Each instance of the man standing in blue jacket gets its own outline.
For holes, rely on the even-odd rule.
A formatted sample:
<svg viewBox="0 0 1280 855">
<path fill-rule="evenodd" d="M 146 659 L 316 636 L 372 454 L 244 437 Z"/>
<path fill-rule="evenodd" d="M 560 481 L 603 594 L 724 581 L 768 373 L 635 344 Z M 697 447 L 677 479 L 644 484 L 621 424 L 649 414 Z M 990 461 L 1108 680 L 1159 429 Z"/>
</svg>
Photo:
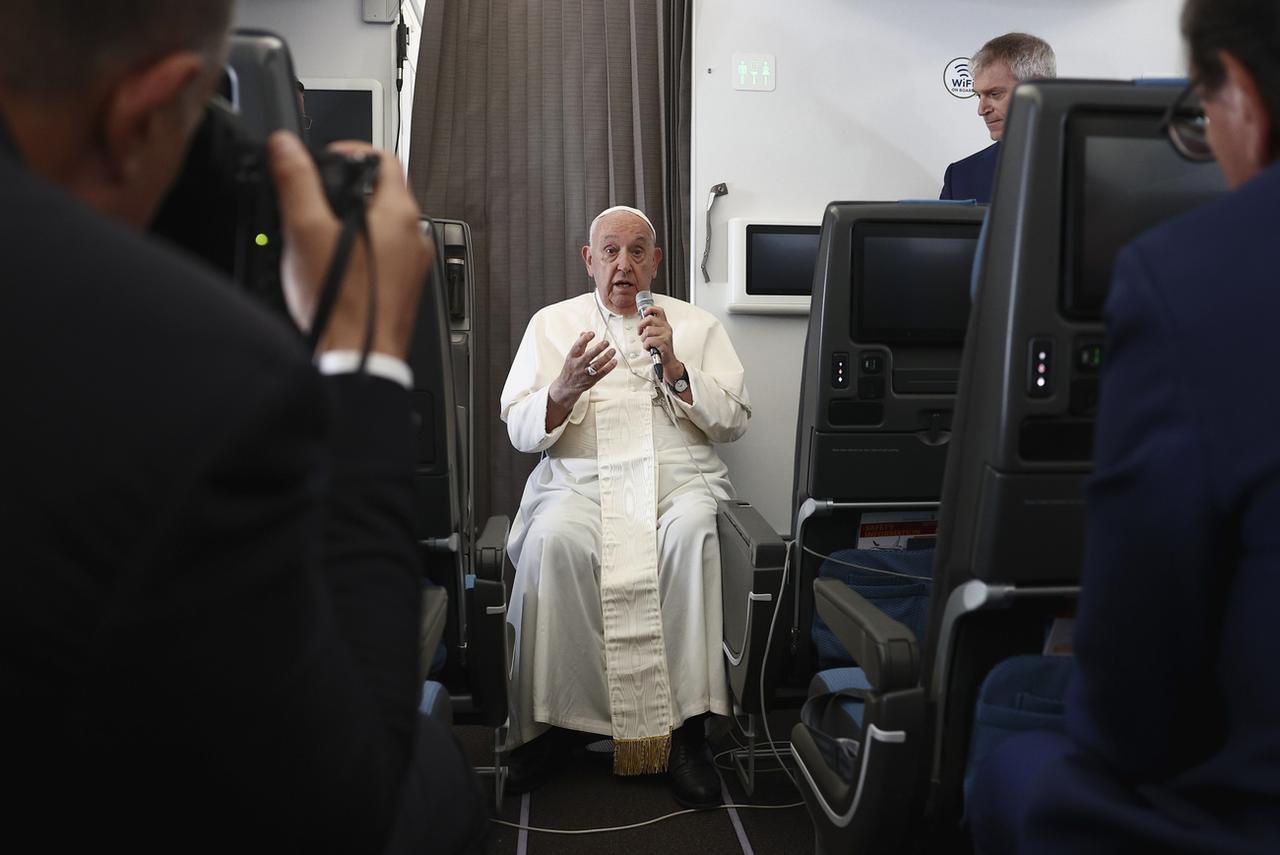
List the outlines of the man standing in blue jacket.
<svg viewBox="0 0 1280 855">
<path fill-rule="evenodd" d="M 980 768 L 969 810 L 977 847 L 981 853 L 1280 853 L 1280 637 L 1275 630 L 1280 594 L 1280 445 L 1275 439 L 1280 390 L 1266 370 L 1280 360 L 1277 224 L 1280 220 L 1280 5 L 1272 0 L 1187 0 L 1182 19 L 1193 81 L 1204 115 L 1180 109 L 1169 124 L 1171 141 L 1185 157 L 1217 159 L 1234 193 L 1148 232 L 1120 254 L 1106 310 L 1107 356 L 1097 423 L 1095 473 L 1087 489 L 1087 544 L 1076 636 L 1077 673 L 1067 697 L 1066 735 L 1032 733 L 1007 741 Z"/>
<path fill-rule="evenodd" d="M 1050 45 L 1042 39 L 1023 33 L 1009 33 L 990 40 L 971 58 L 970 65 L 974 91 L 978 99 L 978 115 L 982 118 L 993 141 L 992 145 L 975 154 L 949 165 L 945 173 L 940 199 L 975 200 L 982 204 L 990 201 L 999 146 L 1012 91 L 1019 82 L 1034 79 L 1048 79 L 1056 77 L 1056 57 Z"/>
</svg>

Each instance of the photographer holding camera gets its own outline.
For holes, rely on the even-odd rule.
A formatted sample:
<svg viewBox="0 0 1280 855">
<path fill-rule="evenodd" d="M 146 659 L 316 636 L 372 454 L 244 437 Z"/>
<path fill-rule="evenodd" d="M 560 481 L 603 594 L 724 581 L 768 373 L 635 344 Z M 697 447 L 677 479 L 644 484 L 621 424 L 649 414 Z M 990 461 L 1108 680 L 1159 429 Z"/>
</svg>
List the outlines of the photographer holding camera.
<svg viewBox="0 0 1280 855">
<path fill-rule="evenodd" d="M 87 4 L 68 0 L 4 0 L 0 15 L 0 359 L 7 368 L 0 434 L 0 651 L 6 834 L 52 852 L 119 842 L 131 851 L 452 852 L 474 847 L 486 826 L 474 778 L 447 730 L 418 718 L 417 635 L 420 572 L 411 522 L 413 445 L 407 354 L 422 283 L 433 256 L 397 163 L 384 153 L 367 214 L 371 247 L 358 240 L 316 354 L 308 354 L 288 327 L 208 268 L 143 233 L 175 176 L 220 72 L 233 0 L 139 0 Z M 307 329 L 340 231 L 311 158 L 295 136 L 276 134 L 269 147 L 286 243 L 284 277 L 287 303 L 297 325 Z M 354 374 L 368 331 L 368 249 L 375 264 L 377 313 L 367 371 Z"/>
</svg>

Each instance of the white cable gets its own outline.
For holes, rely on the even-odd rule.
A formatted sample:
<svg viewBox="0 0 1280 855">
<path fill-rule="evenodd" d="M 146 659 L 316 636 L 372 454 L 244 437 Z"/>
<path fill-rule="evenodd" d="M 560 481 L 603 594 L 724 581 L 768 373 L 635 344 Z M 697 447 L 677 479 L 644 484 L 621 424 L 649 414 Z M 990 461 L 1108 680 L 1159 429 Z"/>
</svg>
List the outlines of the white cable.
<svg viewBox="0 0 1280 855">
<path fill-rule="evenodd" d="M 734 741 L 738 749 L 746 750 L 748 746 L 738 739 L 736 734 L 730 728 L 729 735 Z M 790 744 L 790 740 L 783 740 L 776 743 L 783 749 L 789 749 Z M 767 743 L 761 742 L 754 743 L 754 748 L 766 748 L 770 747 Z M 734 719 L 736 724 L 736 715 Z"/>
<path fill-rule="evenodd" d="M 739 743 L 736 748 L 726 749 L 717 753 L 714 757 L 718 758 L 727 754 L 730 754 L 737 750 L 745 750 L 747 746 L 744 746 Z M 791 743 L 787 740 L 776 742 L 776 747 L 784 750 L 789 750 Z M 765 742 L 758 742 L 753 747 L 757 749 L 763 749 L 775 747 Z"/>
<path fill-rule="evenodd" d="M 662 403 L 662 407 L 687 453 L 691 463 L 703 482 L 709 496 L 713 502 L 718 501 L 716 495 L 686 440 L 674 412 L 674 405 L 671 400 L 672 394 L 669 387 L 652 375 L 646 376 L 635 370 L 623 357 L 624 351 L 613 337 L 609 323 L 598 298 L 595 303 L 604 327 L 606 340 L 614 347 L 619 363 L 625 365 L 629 373 L 643 381 L 657 387 L 657 393 Z"/>
<path fill-rule="evenodd" d="M 806 546 L 803 550 L 821 559 L 830 561 L 844 566 L 869 572 L 892 576 L 918 581 L 932 583 L 932 576 L 919 576 L 911 574 L 867 566 L 846 561 L 836 558 L 832 555 L 826 555 Z"/>
<path fill-rule="evenodd" d="M 723 771 L 736 771 L 736 767 L 732 764 L 728 765 L 721 764 L 720 759 L 725 756 L 732 754 L 737 750 L 741 750 L 745 747 L 740 745 L 738 749 L 729 749 L 716 753 L 713 757 L 713 762 L 716 767 Z M 771 768 L 756 768 L 756 774 L 767 772 L 772 773 L 784 771 L 784 767 Z M 780 742 L 777 747 L 783 750 L 790 750 L 790 742 Z M 756 743 L 756 748 L 773 747 L 762 743 Z"/>
<path fill-rule="evenodd" d="M 517 851 L 516 855 L 527 855 L 528 847 L 528 825 L 530 813 L 531 799 L 531 795 L 528 791 L 521 795 L 520 822 L 520 831 L 517 842 Z"/>
<path fill-rule="evenodd" d="M 800 786 L 785 764 L 769 729 L 765 699 L 764 669 L 767 664 L 775 627 L 786 587 L 792 550 L 788 548 L 785 555 L 783 572 L 763 656 L 764 663 L 761 668 L 760 686 L 761 716 L 767 742 L 778 765 L 797 790 Z M 671 401 L 672 394 L 667 386 L 653 377 L 646 377 L 632 369 L 629 363 L 624 363 L 632 375 L 659 387 L 663 407 L 690 459 L 703 482 L 709 496 L 714 501 L 716 496 L 684 437 L 673 411 L 674 405 Z M 595 305 L 604 325 L 606 340 L 612 344 L 621 363 L 623 350 L 612 336 L 612 332 L 599 300 L 595 300 Z"/>
<path fill-rule="evenodd" d="M 600 303 L 599 299 L 594 299 L 596 308 L 604 326 L 606 340 L 613 346 L 619 363 L 625 365 L 629 373 L 646 383 L 654 384 L 658 382 L 655 377 L 642 374 L 633 369 L 627 361 L 623 359 L 624 351 L 613 337 L 609 322 Z"/>
<path fill-rule="evenodd" d="M 665 383 L 660 383 L 663 396 L 664 410 L 667 414 L 691 462 L 698 473 L 706 489 L 708 495 L 714 502 L 718 500 L 707 479 L 704 472 L 694 456 L 690 447 L 685 439 L 683 430 L 680 428 L 674 411 L 675 407 L 673 399 L 674 395 Z"/>
<path fill-rule="evenodd" d="M 770 624 L 759 674 L 760 713 L 766 739 L 776 760 L 795 788 L 799 790 L 798 782 L 786 767 L 772 737 L 769 727 L 765 697 L 765 675 L 769 661 L 769 655 L 778 617 L 786 588 L 792 549 L 788 547 L 785 553 L 783 571 L 773 614 Z"/>
<path fill-rule="evenodd" d="M 705 809 L 683 809 L 653 819 L 622 826 L 582 829 L 559 829 L 528 826 L 497 819 L 490 820 L 496 824 L 527 831 L 553 834 L 572 835 L 580 835 L 621 831 L 629 830 L 654 824 L 675 817 L 687 814 L 705 812 Z M 714 809 L 758 809 L 773 810 L 790 809 L 803 806 L 804 802 L 801 801 L 782 805 L 728 804 L 717 805 Z"/>
<path fill-rule="evenodd" d="M 714 503 L 717 497 L 686 440 L 674 411 L 673 394 L 668 386 L 653 376 L 646 377 L 633 369 L 623 358 L 623 349 L 618 346 L 599 300 L 594 301 L 604 326 L 606 340 L 613 346 L 620 362 L 626 365 L 627 370 L 634 376 L 657 387 L 662 407 L 695 469 L 703 483 L 709 497 Z M 764 701 L 764 682 L 762 668 L 761 687 L 761 708 L 766 737 L 779 766 L 798 791 L 798 784 L 785 765 L 769 731 Z M 782 599 L 781 592 L 785 590 L 787 571 L 791 550 L 788 549 L 778 598 L 764 654 L 766 663 L 768 659 L 769 646 Z M 735 401 L 741 402 L 731 395 Z"/>
</svg>

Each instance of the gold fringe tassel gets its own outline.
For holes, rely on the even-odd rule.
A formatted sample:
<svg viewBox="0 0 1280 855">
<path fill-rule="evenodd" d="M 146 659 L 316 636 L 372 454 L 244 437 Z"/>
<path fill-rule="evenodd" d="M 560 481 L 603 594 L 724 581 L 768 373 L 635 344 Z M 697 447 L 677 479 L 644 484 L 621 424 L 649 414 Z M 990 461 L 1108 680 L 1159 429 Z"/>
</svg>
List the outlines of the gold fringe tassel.
<svg viewBox="0 0 1280 855">
<path fill-rule="evenodd" d="M 661 773 L 667 770 L 671 741 L 671 734 L 634 739 L 614 739 L 613 769 L 614 775 L 627 776 Z"/>
</svg>

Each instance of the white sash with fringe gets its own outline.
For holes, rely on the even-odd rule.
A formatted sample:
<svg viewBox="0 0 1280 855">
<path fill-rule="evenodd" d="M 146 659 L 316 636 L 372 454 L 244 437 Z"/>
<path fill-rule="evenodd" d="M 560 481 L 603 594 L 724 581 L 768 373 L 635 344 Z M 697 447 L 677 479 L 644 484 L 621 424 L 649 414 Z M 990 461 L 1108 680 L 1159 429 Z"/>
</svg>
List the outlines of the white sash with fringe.
<svg viewBox="0 0 1280 855">
<path fill-rule="evenodd" d="M 594 402 L 602 529 L 601 577 L 600 583 L 615 774 L 633 775 L 663 772 L 667 766 L 673 715 L 660 606 L 657 567 L 656 483 L 657 467 L 654 449 L 652 392 L 630 393 L 612 400 Z"/>
</svg>

